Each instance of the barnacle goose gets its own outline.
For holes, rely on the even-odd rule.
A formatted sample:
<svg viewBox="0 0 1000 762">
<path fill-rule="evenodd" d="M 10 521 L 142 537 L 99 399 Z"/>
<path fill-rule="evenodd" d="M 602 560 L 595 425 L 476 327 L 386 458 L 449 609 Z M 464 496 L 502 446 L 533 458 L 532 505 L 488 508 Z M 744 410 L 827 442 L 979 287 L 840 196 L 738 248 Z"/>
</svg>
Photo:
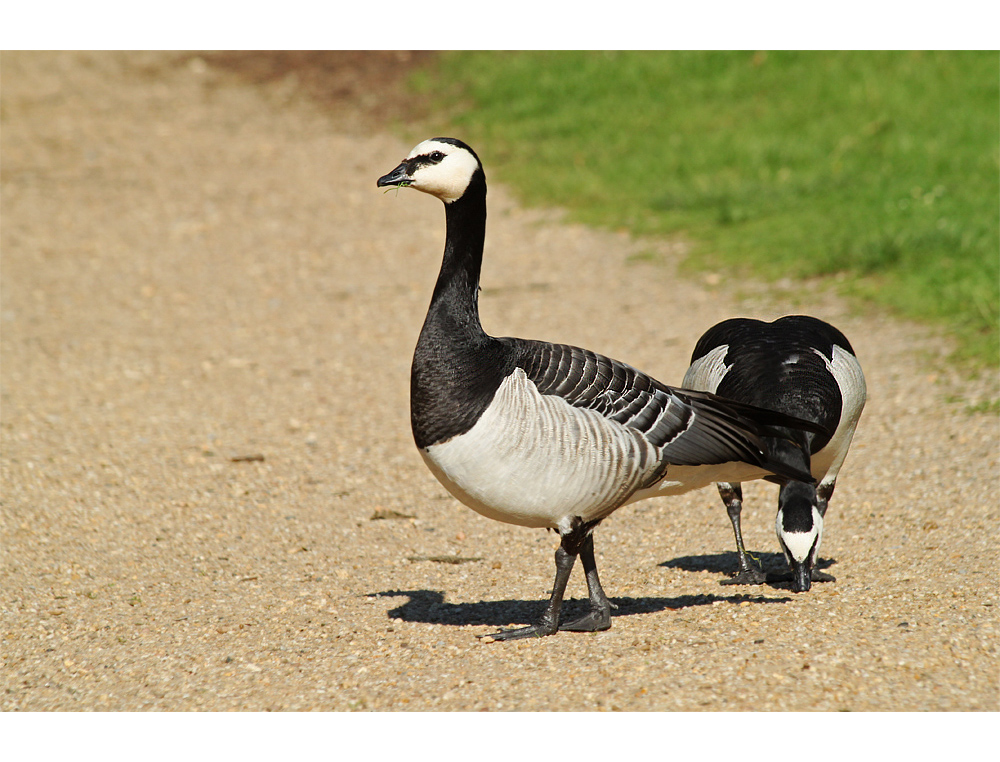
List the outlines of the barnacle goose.
<svg viewBox="0 0 1000 762">
<path fill-rule="evenodd" d="M 396 168 L 376 181 L 379 187 L 411 187 L 442 199 L 445 205 L 446 239 L 443 261 L 413 357 L 411 373 L 411 421 L 414 440 L 429 469 L 454 497 L 486 517 L 513 524 L 558 530 L 561 540 L 555 556 L 556 574 L 550 599 L 539 621 L 532 626 L 491 634 L 496 641 L 554 634 L 557 630 L 596 631 L 610 628 L 610 604 L 600 585 L 591 531 L 618 507 L 643 498 L 681 493 L 719 481 L 741 481 L 776 473 L 785 478 L 810 479 L 808 472 L 767 455 L 761 438 L 775 426 L 820 428 L 781 414 L 720 400 L 711 394 L 675 390 L 625 364 L 584 349 L 539 341 L 488 336 L 479 322 L 478 292 L 486 226 L 486 178 L 477 154 L 465 143 L 448 137 L 421 141 Z M 589 591 L 590 613 L 574 621 L 560 623 L 560 610 L 567 581 L 577 556 L 582 560 Z"/>
<path fill-rule="evenodd" d="M 801 430 L 787 430 L 785 438 L 764 438 L 769 455 L 811 473 L 819 485 L 794 479 L 781 483 L 775 527 L 780 545 L 792 572 L 792 589 L 797 592 L 809 591 L 811 581 L 830 581 L 834 578 L 815 569 L 823 532 L 824 517 L 866 400 L 865 378 L 850 343 L 837 328 L 810 316 L 787 316 L 770 323 L 744 318 L 729 319 L 712 327 L 699 339 L 692 356 L 692 363 L 683 380 L 683 388 L 710 392 L 747 404 L 761 406 L 818 423 L 833 435 Z M 739 558 L 738 575 L 721 584 L 761 584 L 766 575 L 749 564 L 741 535 L 742 490 L 738 480 L 723 480 L 717 485 L 733 526 Z"/>
</svg>

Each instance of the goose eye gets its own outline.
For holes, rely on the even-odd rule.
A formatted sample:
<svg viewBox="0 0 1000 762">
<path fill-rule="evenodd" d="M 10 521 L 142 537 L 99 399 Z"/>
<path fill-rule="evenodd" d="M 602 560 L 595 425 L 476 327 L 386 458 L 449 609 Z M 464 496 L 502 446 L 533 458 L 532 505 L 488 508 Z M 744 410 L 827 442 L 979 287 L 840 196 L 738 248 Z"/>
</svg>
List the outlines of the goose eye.
<svg viewBox="0 0 1000 762">
<path fill-rule="evenodd" d="M 440 151 L 434 151 L 427 156 L 432 162 L 437 163 L 444 159 L 445 155 Z"/>
</svg>

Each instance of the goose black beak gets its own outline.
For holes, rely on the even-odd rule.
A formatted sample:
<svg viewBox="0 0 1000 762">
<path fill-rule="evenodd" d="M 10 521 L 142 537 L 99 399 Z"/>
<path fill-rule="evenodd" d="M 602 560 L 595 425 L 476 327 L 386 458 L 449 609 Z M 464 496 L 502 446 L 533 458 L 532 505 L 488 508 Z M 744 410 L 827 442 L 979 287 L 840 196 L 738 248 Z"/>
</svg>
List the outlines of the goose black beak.
<svg viewBox="0 0 1000 762">
<path fill-rule="evenodd" d="M 792 569 L 792 577 L 791 586 L 793 591 L 797 593 L 808 592 L 811 586 L 811 566 L 808 562 L 800 563 L 792 561 L 791 565 Z"/>
<path fill-rule="evenodd" d="M 377 187 L 404 187 L 412 183 L 408 173 L 407 165 L 404 161 L 389 173 L 379 178 L 377 182 Z"/>
</svg>

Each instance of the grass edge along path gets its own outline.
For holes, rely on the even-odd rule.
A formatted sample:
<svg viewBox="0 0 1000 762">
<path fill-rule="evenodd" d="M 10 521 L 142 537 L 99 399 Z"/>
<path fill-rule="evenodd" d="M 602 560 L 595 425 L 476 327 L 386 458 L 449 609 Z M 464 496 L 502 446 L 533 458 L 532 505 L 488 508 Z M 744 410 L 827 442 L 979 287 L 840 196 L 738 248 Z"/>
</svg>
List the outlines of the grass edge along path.
<svg viewBox="0 0 1000 762">
<path fill-rule="evenodd" d="M 767 278 L 823 278 L 848 296 L 942 328 L 956 339 L 955 359 L 971 371 L 996 369 L 1000 358 L 1000 55 L 995 52 L 564 52 L 445 52 L 412 76 L 413 89 L 434 100 L 454 132 L 487 151 L 490 170 L 530 205 L 559 205 L 572 220 L 644 235 L 682 235 L 693 245 L 686 266 L 750 273 Z"/>
</svg>

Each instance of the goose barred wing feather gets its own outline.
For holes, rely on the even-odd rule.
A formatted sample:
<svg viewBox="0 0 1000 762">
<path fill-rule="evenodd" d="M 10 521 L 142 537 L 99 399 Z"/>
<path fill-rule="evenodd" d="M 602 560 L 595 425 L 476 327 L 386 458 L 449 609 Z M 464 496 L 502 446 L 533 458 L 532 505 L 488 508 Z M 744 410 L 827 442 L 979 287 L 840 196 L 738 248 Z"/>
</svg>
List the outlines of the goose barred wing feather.
<svg viewBox="0 0 1000 762">
<path fill-rule="evenodd" d="M 767 459 L 760 438 L 761 426 L 795 419 L 727 401 L 710 394 L 677 390 L 663 384 L 629 365 L 578 347 L 532 341 L 518 341 L 518 364 L 542 394 L 560 396 L 573 406 L 593 410 L 623 425 L 639 431 L 650 443 L 660 449 L 665 463 L 694 466 L 739 461 L 763 465 Z"/>
</svg>

